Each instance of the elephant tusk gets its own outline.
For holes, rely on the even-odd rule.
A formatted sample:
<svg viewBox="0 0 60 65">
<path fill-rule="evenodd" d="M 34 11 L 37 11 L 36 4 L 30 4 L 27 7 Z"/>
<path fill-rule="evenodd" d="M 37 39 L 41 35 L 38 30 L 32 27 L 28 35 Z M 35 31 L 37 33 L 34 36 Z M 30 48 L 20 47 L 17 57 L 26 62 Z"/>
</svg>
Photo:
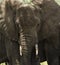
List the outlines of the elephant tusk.
<svg viewBox="0 0 60 65">
<path fill-rule="evenodd" d="M 36 54 L 37 57 L 38 55 L 38 44 L 35 44 Z"/>
<path fill-rule="evenodd" d="M 20 56 L 22 56 L 22 46 L 20 44 Z"/>
</svg>

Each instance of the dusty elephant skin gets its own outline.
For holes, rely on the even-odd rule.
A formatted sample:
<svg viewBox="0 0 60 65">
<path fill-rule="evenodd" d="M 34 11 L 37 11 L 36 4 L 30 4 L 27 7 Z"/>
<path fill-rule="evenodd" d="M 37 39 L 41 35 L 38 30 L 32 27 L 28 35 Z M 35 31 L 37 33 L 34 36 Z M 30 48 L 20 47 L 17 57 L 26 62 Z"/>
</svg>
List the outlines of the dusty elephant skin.
<svg viewBox="0 0 60 65">
<path fill-rule="evenodd" d="M 42 15 L 42 25 L 40 31 L 38 35 L 40 35 L 39 38 L 39 46 L 38 44 L 39 48 L 39 51 L 40 49 L 39 53 L 41 61 L 47 60 L 48 61 L 48 65 L 60 65 L 60 6 L 54 1 L 56 0 L 43 0 L 42 4 L 38 6 L 41 6 L 42 11 L 41 9 L 42 13 L 41 11 Z"/>
</svg>

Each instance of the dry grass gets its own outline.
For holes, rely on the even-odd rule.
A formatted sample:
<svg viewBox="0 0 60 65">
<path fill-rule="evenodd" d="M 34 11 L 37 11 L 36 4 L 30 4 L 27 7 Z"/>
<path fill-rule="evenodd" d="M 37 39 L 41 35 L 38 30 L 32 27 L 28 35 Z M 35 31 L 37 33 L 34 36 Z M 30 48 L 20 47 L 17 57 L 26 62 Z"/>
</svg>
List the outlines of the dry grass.
<svg viewBox="0 0 60 65">
<path fill-rule="evenodd" d="M 42 65 L 48 65 L 46 60 L 45 62 L 39 63 Z"/>
<path fill-rule="evenodd" d="M 42 62 L 41 65 L 48 65 L 46 61 L 44 62 Z M 0 64 L 1 65 L 5 65 L 5 63 L 1 63 L 3 64 Z"/>
<path fill-rule="evenodd" d="M 5 63 L 1 63 L 0 65 L 5 65 Z"/>
</svg>

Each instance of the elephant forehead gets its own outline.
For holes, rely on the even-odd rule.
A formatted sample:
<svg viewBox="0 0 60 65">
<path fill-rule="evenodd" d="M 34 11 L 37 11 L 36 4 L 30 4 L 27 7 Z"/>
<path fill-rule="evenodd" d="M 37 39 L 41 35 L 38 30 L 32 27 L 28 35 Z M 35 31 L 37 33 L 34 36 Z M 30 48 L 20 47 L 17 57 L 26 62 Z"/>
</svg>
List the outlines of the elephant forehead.
<svg viewBox="0 0 60 65">
<path fill-rule="evenodd" d="M 18 12 L 19 17 L 21 25 L 24 26 L 28 27 L 26 26 L 30 27 L 34 27 L 38 24 L 40 24 L 40 13 L 39 9 L 36 8 L 32 6 L 33 7 L 27 6 L 25 7 L 21 7 Z"/>
</svg>

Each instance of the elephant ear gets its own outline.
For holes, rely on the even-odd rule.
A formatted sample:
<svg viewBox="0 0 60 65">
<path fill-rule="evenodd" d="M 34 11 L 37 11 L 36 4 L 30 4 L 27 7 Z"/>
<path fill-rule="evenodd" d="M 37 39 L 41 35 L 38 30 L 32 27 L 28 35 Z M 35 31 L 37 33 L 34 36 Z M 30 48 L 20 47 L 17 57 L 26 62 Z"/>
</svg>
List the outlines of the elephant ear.
<svg viewBox="0 0 60 65">
<path fill-rule="evenodd" d="M 17 42 L 18 38 L 18 26 L 16 22 L 16 8 L 15 4 L 12 5 L 9 1 L 8 3 L 7 1 L 6 5 L 5 9 L 6 7 L 5 12 L 5 18 L 7 27 L 7 31 L 9 35 L 9 36 L 12 40 L 16 40 Z M 14 5 L 14 6 L 13 7 L 13 5 Z"/>
<path fill-rule="evenodd" d="M 0 33 L 3 33 L 4 32 L 3 28 L 4 29 L 6 25 L 5 24 L 5 2 L 2 1 L 4 0 L 2 0 L 0 4 Z"/>
<path fill-rule="evenodd" d="M 17 36 L 18 36 L 18 32 L 17 31 L 18 28 L 17 28 L 17 25 L 15 25 L 16 17 L 15 15 L 16 15 L 16 10 L 14 9 L 14 7 L 9 0 L 8 1 L 7 0 L 3 0 L 0 6 L 0 8 L 1 10 L 0 11 L 2 12 L 0 13 L 0 28 L 1 28 L 6 32 L 4 32 L 6 36 L 8 37 L 9 39 L 14 39 L 14 40 L 17 40 L 18 37 Z M 17 29 L 16 29 L 17 28 Z"/>
</svg>

